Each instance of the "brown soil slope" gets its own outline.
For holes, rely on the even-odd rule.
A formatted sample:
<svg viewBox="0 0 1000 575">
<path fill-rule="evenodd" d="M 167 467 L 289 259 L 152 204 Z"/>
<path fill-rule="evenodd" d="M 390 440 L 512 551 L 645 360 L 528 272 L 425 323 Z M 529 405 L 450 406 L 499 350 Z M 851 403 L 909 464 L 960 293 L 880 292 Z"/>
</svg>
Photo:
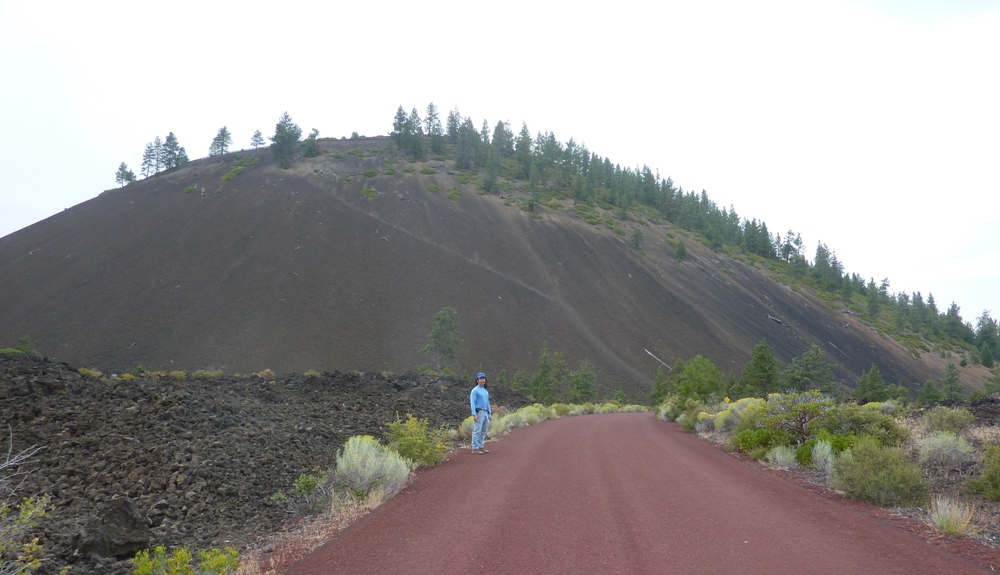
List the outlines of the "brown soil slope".
<svg viewBox="0 0 1000 575">
<path fill-rule="evenodd" d="M 465 184 L 459 202 L 445 198 L 445 189 L 457 185 L 448 161 L 429 161 L 404 174 L 405 161 L 392 165 L 397 174 L 386 175 L 385 155 L 346 155 L 350 147 L 384 148 L 388 139 L 370 138 L 359 142 L 321 141 L 323 153 L 314 159 L 299 158 L 290 170 L 279 170 L 267 150 L 243 153 L 261 159 L 229 182 L 221 179 L 232 167 L 232 155 L 202 159 L 120 190 L 111 191 L 0 240 L 0 343 L 30 334 L 38 351 L 77 364 L 122 371 L 140 363 L 149 369 L 212 368 L 233 372 L 345 369 L 404 371 L 428 360 L 419 354 L 436 312 L 448 305 L 458 310 L 467 349 L 460 359 L 469 370 L 533 369 L 543 341 L 564 354 L 572 368 L 586 355 L 597 365 L 605 392 L 622 387 L 634 401 L 644 397 L 658 364 L 645 350 L 672 364 L 677 357 L 709 356 L 722 370 L 740 372 L 754 344 L 766 337 L 783 366 L 814 343 L 824 348 L 840 379 L 850 383 L 874 361 L 890 381 L 913 385 L 940 374 L 941 366 L 912 358 L 905 349 L 804 292 L 794 292 L 741 263 L 688 239 L 689 259 L 678 263 L 665 234 L 682 237 L 681 230 L 646 224 L 643 253 L 632 249 L 627 239 L 636 223 L 627 223 L 624 237 L 584 223 L 567 210 L 539 209 L 543 219 L 534 220 L 496 195 L 476 195 L 474 184 Z M 379 192 L 373 199 L 361 194 L 366 184 Z M 361 176 L 367 168 L 379 172 L 375 178 Z M 419 174 L 420 167 L 433 167 L 436 174 Z"/>
</svg>

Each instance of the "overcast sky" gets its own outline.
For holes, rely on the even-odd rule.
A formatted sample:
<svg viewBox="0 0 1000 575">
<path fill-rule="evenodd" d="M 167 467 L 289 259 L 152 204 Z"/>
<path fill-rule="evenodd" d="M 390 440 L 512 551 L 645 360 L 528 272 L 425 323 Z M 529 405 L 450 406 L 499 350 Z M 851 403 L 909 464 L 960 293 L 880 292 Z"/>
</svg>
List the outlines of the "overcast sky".
<svg viewBox="0 0 1000 575">
<path fill-rule="evenodd" d="M 247 147 L 255 129 L 268 136 L 285 110 L 307 132 L 315 127 L 323 137 L 388 134 L 397 105 L 423 112 L 432 100 L 444 115 L 456 105 L 477 124 L 508 120 L 516 132 L 525 121 L 533 132 L 552 131 L 561 142 L 571 137 L 622 166 L 648 165 L 687 190 L 706 191 L 720 206 L 734 206 L 741 216 L 764 220 L 772 232 L 800 231 L 812 260 L 818 240 L 834 249 L 848 272 L 891 281 L 891 291 L 933 292 L 942 310 L 955 300 L 970 323 L 986 308 L 1000 316 L 1000 1 L 962 0 L 642 2 L 627 0 L 584 7 L 578 2 L 448 2 L 104 2 L 45 3 L 0 1 L 0 238 L 111 188 L 120 161 L 138 173 L 144 144 L 173 131 L 192 159 L 205 156 L 216 130 L 227 125 L 237 147 Z"/>
</svg>

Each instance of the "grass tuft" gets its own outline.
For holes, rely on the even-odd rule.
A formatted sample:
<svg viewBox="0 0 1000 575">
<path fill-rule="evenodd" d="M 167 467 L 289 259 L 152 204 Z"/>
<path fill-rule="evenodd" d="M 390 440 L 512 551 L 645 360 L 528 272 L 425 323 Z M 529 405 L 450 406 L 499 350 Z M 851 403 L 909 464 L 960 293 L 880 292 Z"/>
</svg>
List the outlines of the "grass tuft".
<svg viewBox="0 0 1000 575">
<path fill-rule="evenodd" d="M 963 504 L 943 496 L 937 496 L 931 506 L 926 522 L 941 534 L 953 536 L 969 536 L 978 533 L 979 529 L 975 521 L 976 511 L 974 504 Z"/>
</svg>

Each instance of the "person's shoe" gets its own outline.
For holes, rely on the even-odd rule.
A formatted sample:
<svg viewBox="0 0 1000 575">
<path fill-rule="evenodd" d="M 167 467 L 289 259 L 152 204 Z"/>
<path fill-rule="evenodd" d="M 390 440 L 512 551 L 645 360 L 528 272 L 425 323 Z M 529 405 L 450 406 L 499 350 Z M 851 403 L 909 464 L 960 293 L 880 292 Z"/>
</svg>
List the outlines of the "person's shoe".
<svg viewBox="0 0 1000 575">
<path fill-rule="evenodd" d="M 485 452 L 485 450 L 481 449 L 473 449 L 472 452 L 472 454 L 484 454 Z"/>
<path fill-rule="evenodd" d="M 483 448 L 479 450 L 482 452 L 480 453 L 486 454 L 490 453 L 488 449 Z"/>
</svg>

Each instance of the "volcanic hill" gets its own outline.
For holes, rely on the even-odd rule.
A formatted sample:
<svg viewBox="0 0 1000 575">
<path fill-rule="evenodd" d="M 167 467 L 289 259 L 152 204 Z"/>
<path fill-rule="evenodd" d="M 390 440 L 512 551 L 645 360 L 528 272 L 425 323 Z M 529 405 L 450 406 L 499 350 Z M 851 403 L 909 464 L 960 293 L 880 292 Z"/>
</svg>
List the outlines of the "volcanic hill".
<svg viewBox="0 0 1000 575">
<path fill-rule="evenodd" d="M 571 199 L 535 206 L 533 214 L 518 208 L 528 196 L 515 181 L 496 194 L 477 193 L 478 178 L 455 172 L 453 161 L 442 158 L 412 163 L 392 155 L 388 137 L 319 141 L 320 156 L 297 159 L 290 169 L 280 169 L 267 149 L 203 158 L 95 198 L 0 239 L 0 344 L 9 345 L 28 334 L 38 352 L 76 365 L 123 373 L 139 363 L 147 369 L 208 369 L 247 373 L 269 368 L 279 373 L 342 369 L 384 373 L 412 370 L 430 358 L 420 354 L 437 311 L 450 306 L 458 311 L 466 348 L 458 359 L 468 371 L 534 370 L 542 343 L 564 354 L 572 369 L 588 356 L 597 368 L 602 394 L 622 388 L 633 401 L 644 400 L 659 362 L 705 355 L 724 371 L 740 372 L 757 342 L 766 338 L 782 366 L 814 344 L 822 347 L 841 381 L 850 385 L 875 362 L 889 381 L 915 388 L 929 378 L 939 379 L 945 365 L 934 353 L 915 358 L 903 345 L 879 335 L 853 315 L 827 305 L 805 288 L 793 290 L 771 278 L 765 270 L 708 248 L 681 229 L 642 213 L 611 225 L 613 212 L 598 209 L 601 221 L 590 225 L 578 217 Z M 638 225 L 645 234 L 639 251 L 628 238 Z M 676 241 L 684 241 L 689 256 L 681 262 L 675 256 Z M 966 386 L 976 386 L 977 371 L 962 370 Z"/>
</svg>

